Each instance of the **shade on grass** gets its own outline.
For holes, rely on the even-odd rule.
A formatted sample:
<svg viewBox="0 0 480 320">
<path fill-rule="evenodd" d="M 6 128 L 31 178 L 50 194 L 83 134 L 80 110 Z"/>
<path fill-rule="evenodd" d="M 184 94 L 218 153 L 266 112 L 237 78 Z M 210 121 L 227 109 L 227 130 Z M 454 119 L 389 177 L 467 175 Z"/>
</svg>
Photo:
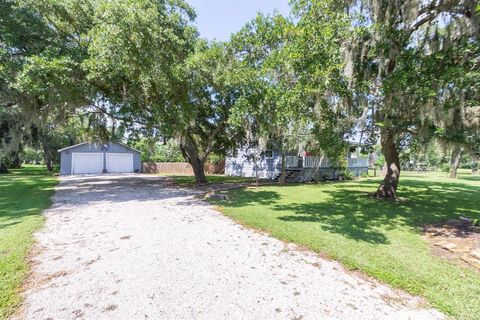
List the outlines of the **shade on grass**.
<svg viewBox="0 0 480 320">
<path fill-rule="evenodd" d="M 221 175 L 207 175 L 207 183 L 211 184 L 224 183 L 246 183 L 244 182 L 255 183 L 255 178 L 241 177 Z M 188 175 L 172 175 L 176 184 L 180 186 L 195 186 L 196 184 L 194 176 Z"/>
<path fill-rule="evenodd" d="M 41 212 L 50 205 L 56 179 L 50 175 L 41 167 L 30 166 L 19 170 L 11 170 L 11 173 L 0 175 L 0 319 L 5 319 L 20 301 L 18 291 L 21 284 L 28 271 L 28 267 L 25 260 L 33 241 L 32 234 L 42 226 L 43 221 Z"/>
<path fill-rule="evenodd" d="M 358 269 L 388 284 L 425 297 L 434 307 L 459 319 L 480 319 L 480 272 L 456 265 L 432 256 L 429 246 L 422 236 L 422 225 L 443 221 L 461 216 L 480 218 L 480 177 L 462 177 L 457 180 L 451 180 L 438 173 L 415 175 L 402 175 L 398 195 L 403 198 L 396 203 L 367 197 L 366 193 L 375 191 L 381 179 L 373 178 L 343 183 L 328 183 L 316 185 L 297 185 L 264 187 L 230 191 L 231 201 L 219 203 L 224 213 L 244 224 L 270 232 L 273 236 L 307 246 L 315 251 L 324 253 L 351 268 Z"/>
</svg>

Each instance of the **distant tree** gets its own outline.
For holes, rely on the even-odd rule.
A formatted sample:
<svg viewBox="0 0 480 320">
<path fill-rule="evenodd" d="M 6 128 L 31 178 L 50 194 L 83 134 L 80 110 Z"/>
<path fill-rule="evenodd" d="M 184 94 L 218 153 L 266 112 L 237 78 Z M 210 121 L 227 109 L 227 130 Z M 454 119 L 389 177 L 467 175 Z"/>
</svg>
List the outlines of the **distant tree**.
<svg viewBox="0 0 480 320">
<path fill-rule="evenodd" d="M 144 137 L 137 141 L 129 143 L 134 147 L 142 152 L 142 161 L 149 162 L 181 162 L 184 160 L 180 150 L 178 142 L 173 139 L 162 139 L 148 138 Z"/>
</svg>

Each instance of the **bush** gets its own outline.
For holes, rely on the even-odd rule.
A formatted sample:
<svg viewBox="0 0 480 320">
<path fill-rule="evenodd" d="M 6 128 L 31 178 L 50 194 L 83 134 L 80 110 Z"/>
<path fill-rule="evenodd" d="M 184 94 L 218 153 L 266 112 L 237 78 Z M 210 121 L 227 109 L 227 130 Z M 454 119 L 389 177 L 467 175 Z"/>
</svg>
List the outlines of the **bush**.
<svg viewBox="0 0 480 320">
<path fill-rule="evenodd" d="M 441 172 L 443 172 L 448 173 L 450 170 L 450 165 L 448 164 L 443 164 L 441 168 Z"/>
<path fill-rule="evenodd" d="M 352 172 L 349 170 L 347 169 L 343 171 L 342 174 L 345 180 L 353 180 L 354 176 Z"/>
</svg>

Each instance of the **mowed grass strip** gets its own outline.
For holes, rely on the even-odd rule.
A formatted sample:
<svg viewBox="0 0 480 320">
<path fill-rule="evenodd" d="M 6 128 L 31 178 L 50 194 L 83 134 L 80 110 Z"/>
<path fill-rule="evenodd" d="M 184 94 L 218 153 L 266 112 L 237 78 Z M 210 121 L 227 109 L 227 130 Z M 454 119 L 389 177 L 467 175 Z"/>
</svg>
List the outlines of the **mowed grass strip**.
<svg viewBox="0 0 480 320">
<path fill-rule="evenodd" d="M 292 185 L 242 189 L 229 191 L 231 200 L 217 203 L 225 214 L 246 225 L 266 231 L 277 238 L 301 244 L 341 262 L 349 268 L 360 270 L 392 286 L 426 298 L 433 306 L 457 319 L 480 319 L 480 272 L 445 261 L 432 255 L 428 244 L 422 236 L 422 226 L 462 216 L 480 219 L 480 177 L 462 176 L 456 180 L 448 179 L 442 173 L 417 174 L 403 174 L 400 180 L 399 195 L 401 199 L 397 202 L 374 199 L 365 195 L 376 190 L 381 178 L 370 178 L 349 182 L 324 183 L 316 185 Z"/>
<path fill-rule="evenodd" d="M 50 205 L 54 187 L 56 183 L 56 178 L 50 175 L 41 166 L 28 166 L 21 169 L 13 170 L 8 174 L 0 174 L 0 319 L 6 319 L 14 310 L 21 300 L 19 293 L 19 289 L 28 271 L 26 257 L 33 243 L 33 233 L 39 229 L 43 223 L 42 211 Z"/>
</svg>

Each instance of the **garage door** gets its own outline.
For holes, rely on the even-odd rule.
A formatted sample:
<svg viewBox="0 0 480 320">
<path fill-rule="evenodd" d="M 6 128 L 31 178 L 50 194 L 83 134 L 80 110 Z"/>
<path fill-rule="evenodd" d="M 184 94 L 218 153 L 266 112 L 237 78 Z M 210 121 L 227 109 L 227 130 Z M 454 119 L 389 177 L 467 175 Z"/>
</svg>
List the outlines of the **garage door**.
<svg viewBox="0 0 480 320">
<path fill-rule="evenodd" d="M 90 174 L 101 173 L 103 169 L 103 153 L 72 153 L 72 174 Z"/>
<path fill-rule="evenodd" d="M 126 153 L 106 153 L 106 168 L 108 173 L 129 173 L 133 172 L 133 155 Z"/>
</svg>

